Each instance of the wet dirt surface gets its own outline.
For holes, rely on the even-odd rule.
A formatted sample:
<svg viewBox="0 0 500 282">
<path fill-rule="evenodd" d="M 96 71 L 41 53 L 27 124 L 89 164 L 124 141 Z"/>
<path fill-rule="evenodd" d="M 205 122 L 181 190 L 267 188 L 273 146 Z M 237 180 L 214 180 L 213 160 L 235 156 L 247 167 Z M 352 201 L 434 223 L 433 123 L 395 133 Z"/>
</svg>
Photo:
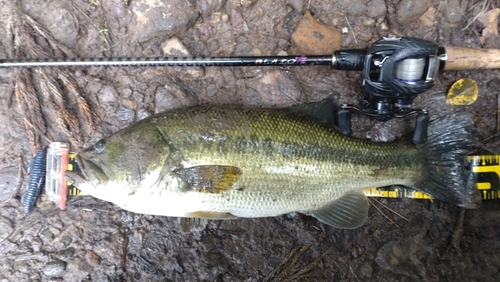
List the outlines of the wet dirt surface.
<svg viewBox="0 0 500 282">
<path fill-rule="evenodd" d="M 406 199 L 373 200 L 367 223 L 355 230 L 334 229 L 304 215 L 292 215 L 270 218 L 212 222 L 201 232 L 183 234 L 179 228 L 178 219 L 136 214 L 122 210 L 112 204 L 89 197 L 71 197 L 65 212 L 53 206 L 41 206 L 24 218 L 20 196 L 25 192 L 26 169 L 37 148 L 48 145 L 48 140 L 71 142 L 74 147 L 85 148 L 99 139 L 151 114 L 170 109 L 201 104 L 231 104 L 265 107 L 283 107 L 333 96 L 336 102 L 357 104 L 364 94 L 360 73 L 335 71 L 326 66 L 308 67 L 207 67 L 203 68 L 77 67 L 28 70 L 0 69 L 0 177 L 0 281 L 319 281 L 414 281 L 500 281 L 500 201 L 485 201 L 481 209 L 465 211 L 443 203 Z M 1 4 L 0 58 L 51 57 L 119 57 L 175 55 L 218 56 L 297 54 L 297 48 L 292 42 L 292 35 L 305 13 L 309 10 L 316 20 L 332 29 L 347 31 L 337 43 L 343 48 L 365 48 L 382 36 L 392 34 L 416 37 L 434 41 L 441 45 L 480 47 L 481 24 L 474 22 L 464 29 L 483 7 L 483 1 L 424 1 L 342 0 L 332 4 L 327 1 L 215 0 L 202 1 L 186 0 L 159 1 L 155 0 L 50 1 L 24 0 L 13 3 L 3 0 Z M 462 111 L 473 113 L 480 140 L 497 133 L 499 70 L 481 71 L 455 71 L 440 74 L 435 87 L 415 100 L 415 107 L 429 109 L 432 118 Z M 383 141 L 394 139 L 414 124 L 412 120 L 393 120 L 383 123 L 356 115 L 353 121 L 356 136 Z M 446 90 L 460 77 L 470 77 L 479 84 L 479 97 L 473 105 L 462 107 L 447 105 L 445 99 Z M 61 84 L 64 102 L 77 121 L 76 125 L 61 122 L 61 107 L 56 96 L 47 96 L 43 86 L 51 77 Z M 36 93 L 26 102 L 18 97 L 19 85 Z M 486 39 L 484 48 L 500 48 L 499 37 Z M 78 94 L 90 106 L 91 118 L 78 106 L 83 103 Z M 31 24 L 26 14 L 49 34 Z M 70 79 L 76 81 L 76 91 L 71 91 Z M 497 0 L 489 7 L 499 7 Z"/>
</svg>

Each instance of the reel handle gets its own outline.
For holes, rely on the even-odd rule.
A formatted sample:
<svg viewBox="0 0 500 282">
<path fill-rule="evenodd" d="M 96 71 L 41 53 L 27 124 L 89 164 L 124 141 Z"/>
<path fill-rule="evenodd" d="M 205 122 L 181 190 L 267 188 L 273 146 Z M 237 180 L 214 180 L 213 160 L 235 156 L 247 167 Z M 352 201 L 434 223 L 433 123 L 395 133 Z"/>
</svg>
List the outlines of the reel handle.
<svg viewBox="0 0 500 282">
<path fill-rule="evenodd" d="M 428 138 L 428 127 L 430 118 L 428 112 L 425 110 L 412 110 L 404 113 L 398 114 L 390 113 L 390 116 L 386 116 L 385 118 L 389 119 L 394 118 L 403 118 L 412 115 L 417 114 L 415 122 L 415 126 L 412 137 L 412 142 L 417 145 L 422 144 L 426 142 Z M 357 111 L 367 116 L 376 118 L 383 121 L 385 117 L 379 114 L 371 112 L 370 110 L 362 109 L 356 106 L 344 104 L 342 104 L 337 112 L 337 125 L 343 135 L 349 136 L 352 134 L 351 119 L 352 115 L 351 110 Z"/>
<path fill-rule="evenodd" d="M 443 70 L 450 70 L 485 69 L 491 69 L 500 68 L 500 49 L 478 49 L 458 47 L 443 47 L 445 50 L 446 58 L 444 68 Z"/>
</svg>

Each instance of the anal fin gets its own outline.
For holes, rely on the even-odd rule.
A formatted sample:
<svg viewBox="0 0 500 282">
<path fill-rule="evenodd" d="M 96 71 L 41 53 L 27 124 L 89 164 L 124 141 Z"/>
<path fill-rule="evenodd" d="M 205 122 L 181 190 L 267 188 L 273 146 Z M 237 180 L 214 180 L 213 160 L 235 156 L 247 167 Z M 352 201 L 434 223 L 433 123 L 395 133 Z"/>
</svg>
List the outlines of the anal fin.
<svg viewBox="0 0 500 282">
<path fill-rule="evenodd" d="M 367 198 L 360 190 L 355 192 L 349 192 L 342 197 L 327 205 L 317 210 L 311 211 L 309 214 L 324 223 L 333 226 L 333 227 L 351 229 L 356 228 L 362 225 L 366 220 L 369 208 L 369 203 Z"/>
</svg>

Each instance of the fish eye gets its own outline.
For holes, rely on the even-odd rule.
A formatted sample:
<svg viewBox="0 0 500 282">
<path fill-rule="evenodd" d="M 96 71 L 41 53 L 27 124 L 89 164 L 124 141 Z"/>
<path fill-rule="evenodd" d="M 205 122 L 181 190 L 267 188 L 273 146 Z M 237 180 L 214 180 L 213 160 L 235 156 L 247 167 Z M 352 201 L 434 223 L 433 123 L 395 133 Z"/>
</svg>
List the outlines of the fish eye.
<svg viewBox="0 0 500 282">
<path fill-rule="evenodd" d="M 105 140 L 100 140 L 99 143 L 98 141 L 94 147 L 94 150 L 96 154 L 100 154 L 104 151 L 106 147 L 105 146 L 105 142 L 106 144 Z"/>
</svg>

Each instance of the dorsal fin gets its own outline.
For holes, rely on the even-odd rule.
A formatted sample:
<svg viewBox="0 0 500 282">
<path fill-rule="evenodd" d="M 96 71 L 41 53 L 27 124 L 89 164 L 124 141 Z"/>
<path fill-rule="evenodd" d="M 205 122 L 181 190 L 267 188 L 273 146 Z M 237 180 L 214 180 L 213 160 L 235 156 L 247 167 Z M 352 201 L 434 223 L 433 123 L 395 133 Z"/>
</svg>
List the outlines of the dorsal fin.
<svg viewBox="0 0 500 282">
<path fill-rule="evenodd" d="M 326 99 L 316 102 L 301 104 L 288 107 L 285 109 L 296 114 L 312 117 L 324 123 L 329 127 L 335 127 L 335 118 L 336 106 L 334 102 L 333 103 L 333 98 L 326 98 Z"/>
</svg>

